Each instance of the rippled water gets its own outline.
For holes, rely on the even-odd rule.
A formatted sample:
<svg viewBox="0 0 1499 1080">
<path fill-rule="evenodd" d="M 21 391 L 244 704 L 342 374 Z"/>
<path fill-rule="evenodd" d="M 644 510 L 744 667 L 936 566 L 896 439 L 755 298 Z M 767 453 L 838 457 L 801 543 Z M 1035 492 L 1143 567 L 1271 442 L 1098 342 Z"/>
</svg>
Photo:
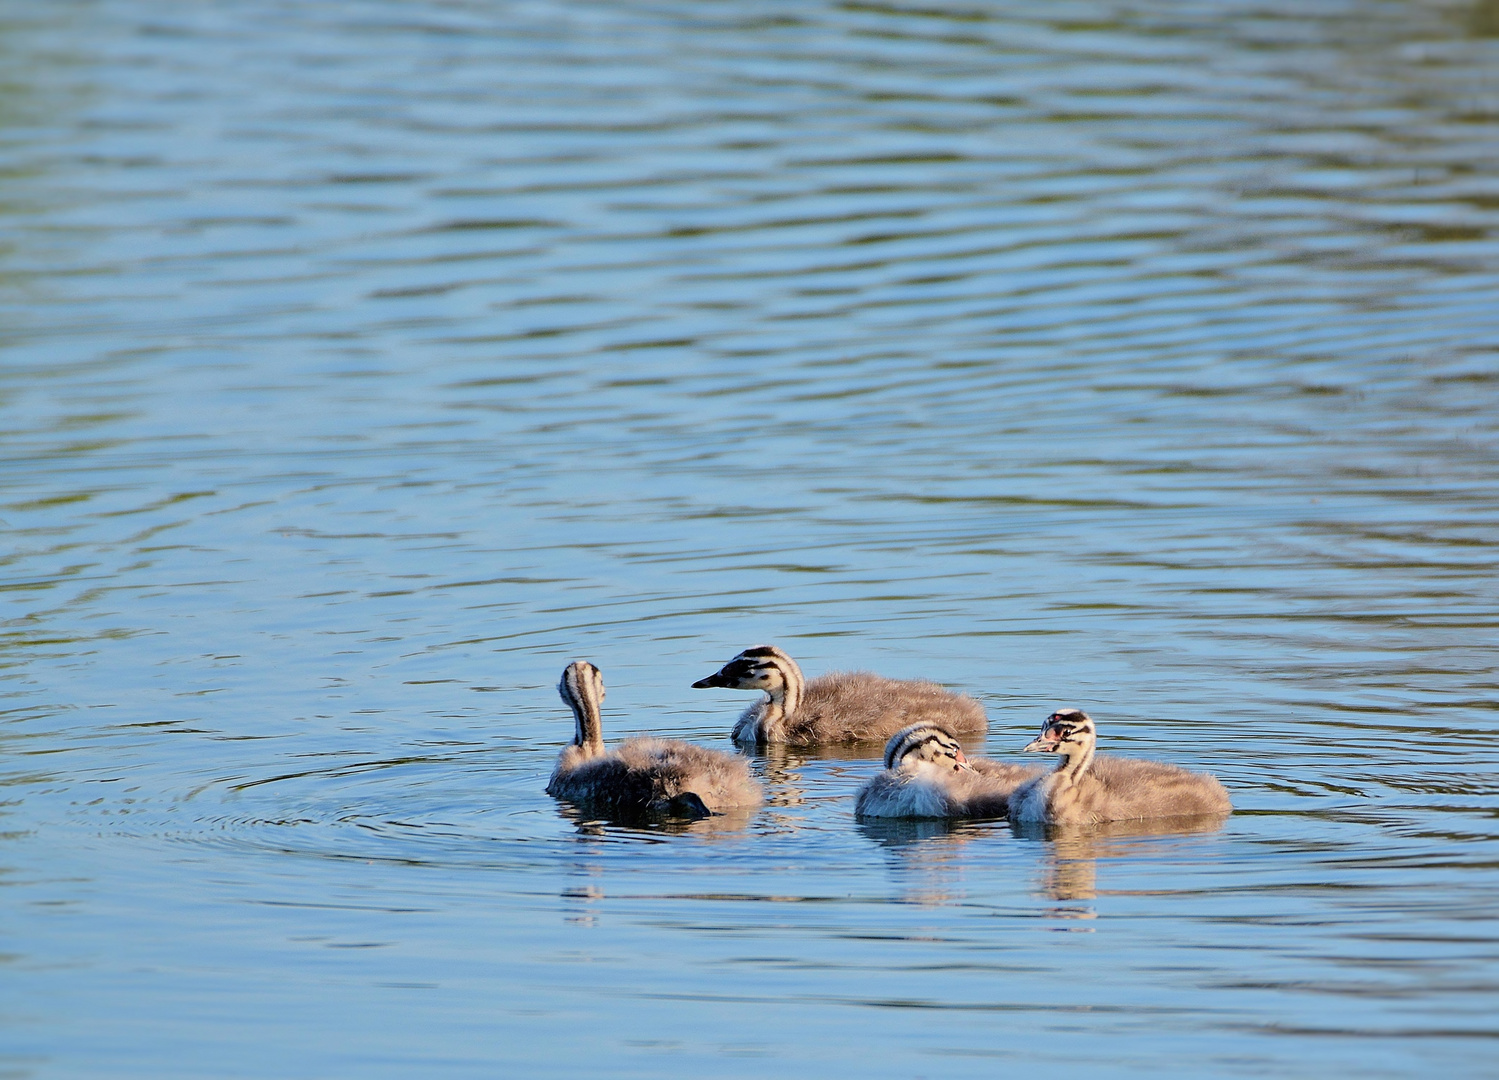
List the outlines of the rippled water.
<svg viewBox="0 0 1499 1080">
<path fill-rule="evenodd" d="M 1499 584 L 1499 7 L 1416 0 L 991 4 L 218 3 L 0 3 L 0 395 L 4 419 L 0 1074 L 45 1077 L 771 1074 L 852 1075 L 1478 1075 L 1491 1067 L 1499 986 Z M 687 689 L 741 647 L 779 642 L 813 674 L 841 666 L 931 677 L 980 696 L 992 718 L 987 753 L 1010 755 L 1059 704 L 1089 708 L 1108 748 L 1216 771 L 1240 809 L 1220 830 L 1018 835 L 1005 824 L 860 826 L 850 807 L 878 749 L 755 757 L 772 799 L 759 813 L 655 830 L 578 820 L 541 791 L 571 724 L 552 687 L 568 659 L 592 658 L 609 681 L 606 733 L 664 732 L 721 747 L 745 695 Z"/>
</svg>

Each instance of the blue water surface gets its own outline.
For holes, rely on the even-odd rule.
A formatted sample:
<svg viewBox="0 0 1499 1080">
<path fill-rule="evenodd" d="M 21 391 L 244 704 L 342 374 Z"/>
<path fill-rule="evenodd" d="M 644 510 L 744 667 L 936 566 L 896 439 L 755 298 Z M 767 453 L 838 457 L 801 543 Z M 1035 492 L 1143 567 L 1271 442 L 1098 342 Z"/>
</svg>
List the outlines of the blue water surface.
<svg viewBox="0 0 1499 1080">
<path fill-rule="evenodd" d="M 1059 0 L 1043 4 L 638 2 L 0 0 L 0 794 L 0 1077 L 730 1076 L 1492 1076 L 1499 975 L 1499 6 L 1434 0 Z M 934 679 L 978 696 L 991 720 L 975 751 L 1009 758 L 1058 705 L 1088 708 L 1107 749 L 1214 771 L 1238 807 L 1222 827 L 1021 834 L 1002 822 L 874 826 L 854 821 L 851 794 L 879 767 L 877 747 L 751 755 L 770 799 L 757 813 L 635 827 L 588 819 L 542 792 L 572 724 L 553 687 L 565 662 L 591 658 L 607 679 L 606 735 L 665 733 L 722 749 L 745 695 L 688 685 L 760 641 L 782 645 L 813 675 L 842 667 Z"/>
</svg>

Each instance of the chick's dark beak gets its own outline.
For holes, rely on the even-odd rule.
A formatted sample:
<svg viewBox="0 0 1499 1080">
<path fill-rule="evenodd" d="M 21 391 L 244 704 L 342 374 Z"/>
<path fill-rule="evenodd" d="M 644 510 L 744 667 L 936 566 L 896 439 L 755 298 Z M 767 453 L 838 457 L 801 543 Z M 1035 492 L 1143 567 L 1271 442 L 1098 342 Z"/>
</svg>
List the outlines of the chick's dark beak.
<svg viewBox="0 0 1499 1080">
<path fill-rule="evenodd" d="M 691 687 L 696 688 L 728 687 L 732 685 L 725 677 L 724 672 L 721 670 L 714 674 L 693 683 Z"/>
</svg>

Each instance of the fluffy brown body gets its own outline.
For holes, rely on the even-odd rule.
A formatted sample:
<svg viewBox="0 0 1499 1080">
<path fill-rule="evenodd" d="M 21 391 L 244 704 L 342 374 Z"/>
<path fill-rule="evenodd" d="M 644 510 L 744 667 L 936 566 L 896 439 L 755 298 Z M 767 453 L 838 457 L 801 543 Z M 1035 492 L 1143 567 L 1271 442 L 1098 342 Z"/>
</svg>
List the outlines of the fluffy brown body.
<svg viewBox="0 0 1499 1080">
<path fill-rule="evenodd" d="M 763 800 L 762 790 L 742 758 L 675 740 L 637 737 L 610 751 L 605 748 L 601 732 L 601 705 L 604 694 L 602 676 L 594 665 L 579 660 L 568 666 L 559 684 L 559 694 L 575 713 L 576 731 L 574 742 L 562 750 L 546 791 L 551 795 L 616 816 L 663 815 L 701 816 L 729 808 L 752 808 Z"/>
<path fill-rule="evenodd" d="M 1040 769 L 1008 765 L 983 759 L 968 759 L 953 734 L 937 724 L 915 723 L 893 734 L 886 746 L 885 771 L 870 779 L 860 790 L 856 799 L 856 815 L 862 818 L 970 818 L 1007 816 L 1012 794 L 1019 786 L 1043 774 Z"/>
<path fill-rule="evenodd" d="M 980 734 L 987 729 L 987 717 L 981 704 L 974 698 L 952 692 L 935 683 L 922 680 L 897 680 L 866 672 L 831 672 L 806 682 L 800 708 L 778 727 L 779 741 L 792 745 L 886 740 L 896 732 L 912 724 L 926 722 L 941 723 L 957 734 Z M 763 741 L 740 738 L 740 729 L 755 727 L 766 711 L 764 702 L 746 709 L 735 729 L 735 741 Z"/>
<path fill-rule="evenodd" d="M 596 757 L 588 756 L 588 748 L 575 745 L 564 747 L 546 791 L 551 795 L 619 814 L 642 813 L 649 814 L 692 813 L 698 800 L 710 813 L 733 807 L 752 807 L 762 801 L 760 789 L 744 760 L 679 741 L 654 738 L 636 738 Z"/>
<path fill-rule="evenodd" d="M 1010 816 L 1017 821 L 1059 824 L 1085 824 L 1136 819 L 1220 815 L 1232 812 L 1228 790 L 1212 775 L 1193 772 L 1172 765 L 1142 760 L 1095 755 L 1096 733 L 1091 718 L 1077 709 L 1054 712 L 1039 738 L 1024 749 L 1062 753 L 1063 759 L 1055 770 L 1024 785 L 1011 796 Z"/>
<path fill-rule="evenodd" d="M 1008 815 L 1012 795 L 1022 785 L 1042 774 L 1041 770 L 1009 766 L 982 759 L 968 759 L 973 771 L 954 773 L 938 781 L 928 777 L 888 771 L 875 776 L 860 789 L 856 802 L 856 815 L 862 817 L 938 818 L 955 819 L 1004 817 Z"/>
<path fill-rule="evenodd" d="M 972 697 L 954 693 L 931 681 L 893 679 L 867 672 L 834 672 L 806 681 L 794 659 L 774 646 L 758 646 L 740 653 L 717 673 L 694 684 L 697 688 L 715 686 L 761 691 L 767 696 L 744 711 L 733 729 L 734 742 L 747 745 L 778 743 L 796 746 L 882 741 L 914 723 L 934 723 L 958 734 L 985 733 L 988 721 L 982 705 Z"/>
</svg>

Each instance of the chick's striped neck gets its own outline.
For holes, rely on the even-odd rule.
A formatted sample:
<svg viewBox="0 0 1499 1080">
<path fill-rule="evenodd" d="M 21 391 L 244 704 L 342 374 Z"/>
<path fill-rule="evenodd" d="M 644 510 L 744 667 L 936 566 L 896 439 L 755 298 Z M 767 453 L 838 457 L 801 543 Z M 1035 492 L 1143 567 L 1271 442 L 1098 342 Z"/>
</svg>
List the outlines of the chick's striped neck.
<svg viewBox="0 0 1499 1080">
<path fill-rule="evenodd" d="M 1059 783 L 1070 786 L 1077 783 L 1087 771 L 1094 758 L 1096 746 L 1096 736 L 1091 724 L 1074 729 L 1062 739 L 1057 752 L 1064 758 L 1058 765 L 1055 771 Z"/>
<path fill-rule="evenodd" d="M 584 749 L 590 757 L 604 754 L 601 724 L 601 677 L 595 667 L 576 662 L 566 670 L 559 688 L 564 701 L 571 707 L 575 717 L 575 731 L 574 744 Z"/>
<path fill-rule="evenodd" d="M 804 694 L 805 681 L 799 667 L 791 657 L 775 647 L 765 646 L 741 654 L 756 662 L 756 667 L 768 676 L 768 683 L 763 689 L 768 699 L 762 708 L 761 719 L 762 733 L 771 734 L 783 729 L 800 710 Z"/>
</svg>

